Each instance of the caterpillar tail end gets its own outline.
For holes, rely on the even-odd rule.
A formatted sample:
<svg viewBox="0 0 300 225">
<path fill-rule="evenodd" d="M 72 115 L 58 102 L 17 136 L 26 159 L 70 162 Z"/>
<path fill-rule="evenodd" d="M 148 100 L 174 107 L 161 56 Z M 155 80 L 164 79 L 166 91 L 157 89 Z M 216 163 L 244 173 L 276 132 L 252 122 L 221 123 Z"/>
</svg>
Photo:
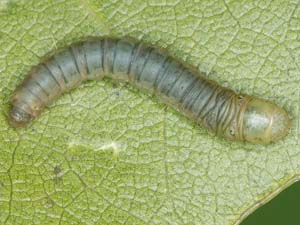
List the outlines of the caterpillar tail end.
<svg viewBox="0 0 300 225">
<path fill-rule="evenodd" d="M 272 133 L 271 131 L 272 136 L 271 137 L 271 141 L 276 141 L 281 139 L 287 135 L 289 130 L 291 126 L 291 122 L 286 111 L 281 108 L 277 107 L 277 108 L 274 112 L 273 116 Z"/>
<path fill-rule="evenodd" d="M 252 143 L 267 144 L 278 141 L 287 135 L 289 130 L 291 126 L 291 122 L 286 111 L 278 106 L 268 101 L 260 99 L 251 99 L 246 106 L 246 108 L 243 117 L 243 125 L 242 127 L 243 139 Z"/>
<path fill-rule="evenodd" d="M 11 126 L 16 128 L 21 127 L 25 127 L 32 119 L 32 115 L 27 112 L 23 109 L 19 107 L 13 105 L 10 110 L 9 115 L 8 121 Z"/>
</svg>

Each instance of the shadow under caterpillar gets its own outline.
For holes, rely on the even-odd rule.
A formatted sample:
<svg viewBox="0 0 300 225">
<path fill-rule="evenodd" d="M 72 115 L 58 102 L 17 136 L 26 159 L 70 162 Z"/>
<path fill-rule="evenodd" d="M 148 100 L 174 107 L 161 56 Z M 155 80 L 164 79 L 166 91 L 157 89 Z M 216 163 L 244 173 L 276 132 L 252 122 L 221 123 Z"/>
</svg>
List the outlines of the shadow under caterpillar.
<svg viewBox="0 0 300 225">
<path fill-rule="evenodd" d="M 63 93 L 79 85 L 82 81 L 100 79 L 106 76 L 116 79 L 129 82 L 140 89 L 146 90 L 158 96 L 165 102 L 216 134 L 230 140 L 266 144 L 280 139 L 286 135 L 290 126 L 290 121 L 287 114 L 283 109 L 268 101 L 243 94 L 239 94 L 229 89 L 222 87 L 215 82 L 207 79 L 198 71 L 190 66 L 185 65 L 162 50 L 137 41 L 124 39 L 102 38 L 73 44 L 57 52 L 49 58 L 33 68 L 27 77 L 14 92 L 12 98 L 12 105 L 9 115 L 9 123 L 15 127 L 23 127 L 40 114 L 43 109 Z"/>
</svg>

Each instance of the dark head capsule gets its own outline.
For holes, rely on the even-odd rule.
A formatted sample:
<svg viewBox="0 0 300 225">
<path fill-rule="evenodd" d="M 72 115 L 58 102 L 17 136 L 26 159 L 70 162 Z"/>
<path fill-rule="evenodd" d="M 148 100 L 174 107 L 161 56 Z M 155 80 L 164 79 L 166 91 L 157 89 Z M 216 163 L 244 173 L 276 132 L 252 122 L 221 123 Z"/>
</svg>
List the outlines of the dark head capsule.
<svg viewBox="0 0 300 225">
<path fill-rule="evenodd" d="M 30 114 L 21 108 L 20 108 L 17 106 L 12 106 L 12 107 L 9 114 L 9 123 L 14 127 L 25 127 L 32 119 L 32 118 L 31 114 Z"/>
</svg>

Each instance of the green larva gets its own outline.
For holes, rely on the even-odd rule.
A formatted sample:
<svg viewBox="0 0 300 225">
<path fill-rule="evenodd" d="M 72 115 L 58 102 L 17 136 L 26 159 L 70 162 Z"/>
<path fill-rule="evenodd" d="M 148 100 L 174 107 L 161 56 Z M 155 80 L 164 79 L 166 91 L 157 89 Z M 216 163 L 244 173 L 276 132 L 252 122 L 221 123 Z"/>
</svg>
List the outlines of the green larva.
<svg viewBox="0 0 300 225">
<path fill-rule="evenodd" d="M 196 69 L 184 64 L 170 56 L 164 51 L 139 42 L 125 39 L 101 38 L 74 44 L 58 52 L 32 69 L 27 77 L 15 91 L 12 98 L 12 106 L 9 116 L 10 124 L 15 127 L 22 127 L 39 115 L 46 106 L 63 93 L 75 87 L 85 80 L 101 79 L 106 75 L 114 79 L 126 81 L 141 89 L 149 91 L 158 96 L 167 104 L 172 106 L 212 132 L 229 140 L 244 141 L 266 144 L 280 139 L 286 135 L 290 126 L 290 121 L 287 114 L 283 109 L 268 101 L 256 98 L 243 94 L 238 94 L 206 78 Z"/>
</svg>

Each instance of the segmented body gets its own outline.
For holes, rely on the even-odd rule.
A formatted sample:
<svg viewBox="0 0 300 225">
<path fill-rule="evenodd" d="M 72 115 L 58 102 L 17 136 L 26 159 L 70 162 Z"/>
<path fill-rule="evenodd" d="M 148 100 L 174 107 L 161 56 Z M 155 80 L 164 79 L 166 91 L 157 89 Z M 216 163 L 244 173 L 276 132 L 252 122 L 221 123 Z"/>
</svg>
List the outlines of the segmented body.
<svg viewBox="0 0 300 225">
<path fill-rule="evenodd" d="M 75 87 L 83 81 L 88 80 L 100 79 L 106 76 L 116 79 L 126 81 L 141 89 L 150 91 L 152 93 L 159 96 L 163 101 L 187 115 L 198 123 L 203 125 L 211 131 L 228 139 L 233 140 L 244 140 L 242 129 L 242 116 L 247 104 L 251 98 L 245 95 L 237 94 L 231 90 L 222 87 L 212 81 L 207 79 L 197 70 L 185 65 L 181 62 L 168 55 L 167 52 L 136 41 L 120 39 L 103 38 L 105 39 L 92 40 L 74 44 L 58 52 L 51 57 L 34 68 L 29 75 L 14 93 L 12 102 L 13 108 L 10 114 L 14 114 L 14 110 L 20 112 L 17 119 L 13 116 L 10 117 L 13 125 L 20 126 L 24 125 L 34 118 L 54 99 L 63 93 Z"/>
</svg>

